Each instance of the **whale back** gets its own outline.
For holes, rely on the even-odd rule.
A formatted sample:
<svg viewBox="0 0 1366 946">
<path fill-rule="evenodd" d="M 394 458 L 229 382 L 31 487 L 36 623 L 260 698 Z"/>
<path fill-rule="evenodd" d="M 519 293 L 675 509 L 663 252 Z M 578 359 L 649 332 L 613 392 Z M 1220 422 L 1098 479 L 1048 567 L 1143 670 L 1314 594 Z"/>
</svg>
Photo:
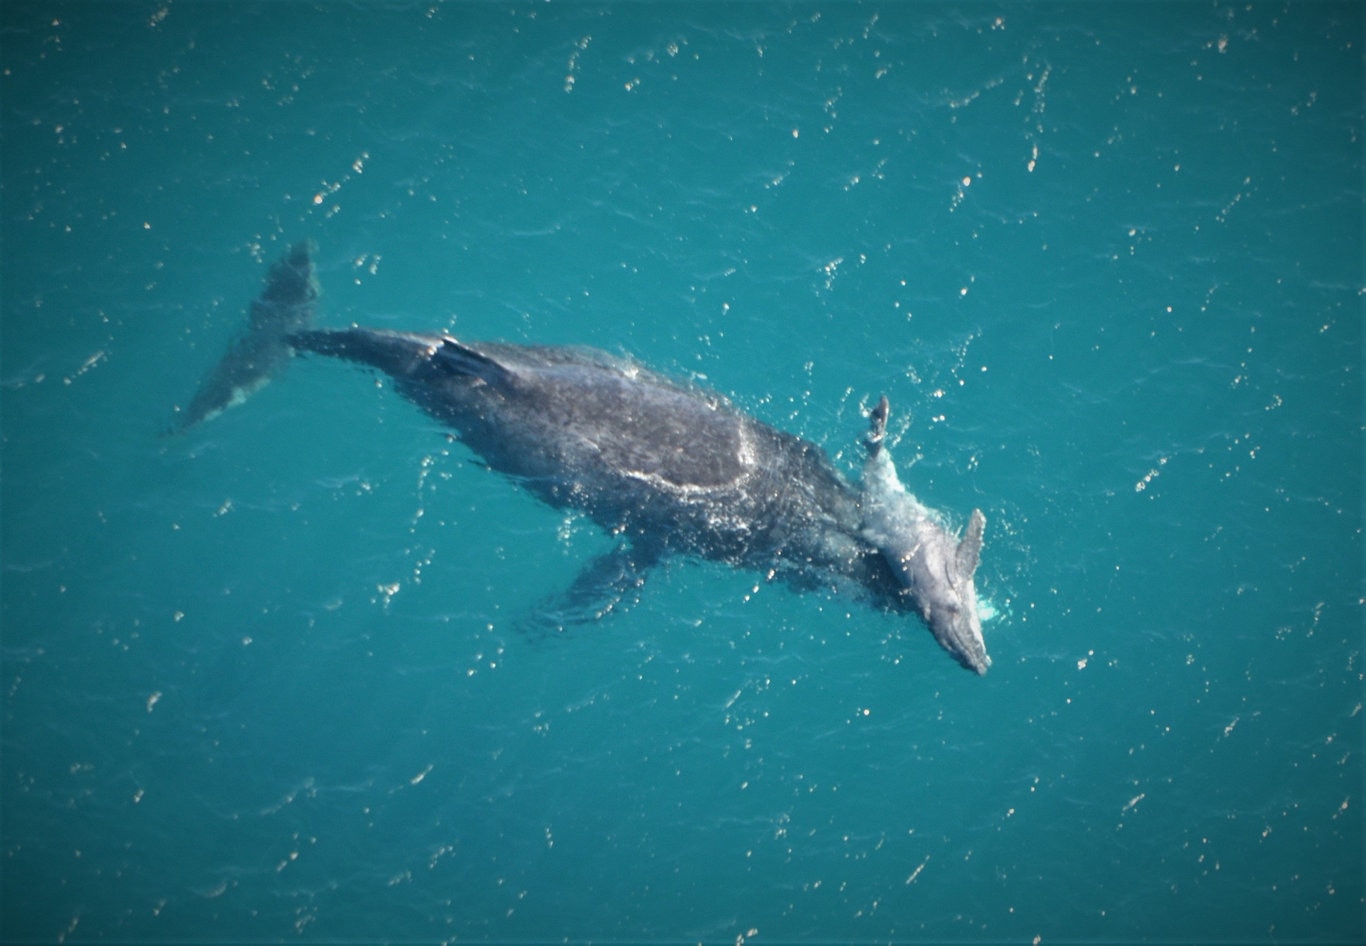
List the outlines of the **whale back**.
<svg viewBox="0 0 1366 946">
<path fill-rule="evenodd" d="M 462 442 L 494 469 L 513 477 L 550 504 L 584 510 L 609 532 L 652 537 L 670 548 L 738 564 L 772 566 L 773 555 L 782 553 L 778 572 L 842 572 L 863 581 L 868 569 L 858 537 L 857 495 L 818 446 L 756 420 L 715 392 L 661 376 L 629 361 L 596 350 L 463 341 L 447 336 L 353 328 L 296 333 L 290 340 L 297 349 L 347 359 L 379 369 L 392 377 L 399 392 L 458 433 Z"/>
</svg>

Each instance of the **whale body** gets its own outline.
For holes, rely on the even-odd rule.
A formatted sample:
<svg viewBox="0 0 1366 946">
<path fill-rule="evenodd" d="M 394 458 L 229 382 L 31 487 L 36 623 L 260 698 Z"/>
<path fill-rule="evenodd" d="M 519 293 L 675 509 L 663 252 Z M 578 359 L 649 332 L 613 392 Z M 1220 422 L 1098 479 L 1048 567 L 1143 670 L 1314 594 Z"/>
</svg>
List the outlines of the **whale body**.
<svg viewBox="0 0 1366 946">
<path fill-rule="evenodd" d="M 253 308 L 253 324 L 211 377 L 228 376 L 233 383 L 203 386 L 180 428 L 187 429 L 278 374 L 293 353 L 331 356 L 367 366 L 388 375 L 397 391 L 450 429 L 485 462 L 554 507 L 579 510 L 619 541 L 613 551 L 588 565 L 564 597 L 569 614 L 599 614 L 641 585 L 648 568 L 669 554 L 691 555 L 753 570 L 801 589 L 823 588 L 863 598 L 878 607 L 918 615 L 960 665 L 982 674 L 989 666 L 976 609 L 974 583 L 985 518 L 975 509 L 965 538 L 960 542 L 901 485 L 882 441 L 887 413 L 885 397 L 873 414 L 862 481 L 856 486 L 842 476 L 819 446 L 752 417 L 715 392 L 653 372 L 633 362 L 591 349 L 463 341 L 452 336 L 355 327 L 331 330 L 310 328 L 316 289 L 309 244 L 299 244 L 272 268 L 262 299 Z"/>
</svg>

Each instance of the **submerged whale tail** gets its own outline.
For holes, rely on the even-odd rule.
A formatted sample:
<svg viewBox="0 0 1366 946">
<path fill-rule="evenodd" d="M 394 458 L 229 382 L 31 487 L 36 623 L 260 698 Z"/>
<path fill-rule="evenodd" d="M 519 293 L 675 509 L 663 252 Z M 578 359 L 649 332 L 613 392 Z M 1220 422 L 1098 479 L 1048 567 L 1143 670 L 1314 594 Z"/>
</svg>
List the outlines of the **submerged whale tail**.
<svg viewBox="0 0 1366 946">
<path fill-rule="evenodd" d="M 270 268 L 262 293 L 252 302 L 246 330 L 234 340 L 223 357 L 203 382 L 191 401 L 172 425 L 169 433 L 180 433 L 243 401 L 285 370 L 292 353 L 289 336 L 312 325 L 314 304 L 320 292 L 312 258 L 316 248 L 310 239 L 296 244 Z"/>
</svg>

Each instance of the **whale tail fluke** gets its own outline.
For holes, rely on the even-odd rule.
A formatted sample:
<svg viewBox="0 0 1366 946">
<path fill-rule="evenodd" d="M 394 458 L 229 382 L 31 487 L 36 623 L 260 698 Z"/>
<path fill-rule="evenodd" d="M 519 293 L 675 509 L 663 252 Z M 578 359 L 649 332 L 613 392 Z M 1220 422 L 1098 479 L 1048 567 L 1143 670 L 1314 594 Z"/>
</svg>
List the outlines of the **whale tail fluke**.
<svg viewBox="0 0 1366 946">
<path fill-rule="evenodd" d="M 252 302 L 246 330 L 233 341 L 224 356 L 206 378 L 186 408 L 177 410 L 179 415 L 168 432 L 180 433 L 245 400 L 279 374 L 287 367 L 291 354 L 290 335 L 312 325 L 315 302 L 320 293 L 313 262 L 316 247 L 310 239 L 294 244 L 269 270 L 262 293 Z"/>
</svg>

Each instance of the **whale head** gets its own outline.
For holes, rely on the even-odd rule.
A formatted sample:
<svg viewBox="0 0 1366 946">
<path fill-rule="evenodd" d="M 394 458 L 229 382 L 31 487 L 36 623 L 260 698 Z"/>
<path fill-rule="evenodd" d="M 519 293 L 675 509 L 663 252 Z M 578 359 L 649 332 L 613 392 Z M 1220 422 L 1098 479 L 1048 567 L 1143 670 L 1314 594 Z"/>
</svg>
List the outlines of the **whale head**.
<svg viewBox="0 0 1366 946">
<path fill-rule="evenodd" d="M 865 482 L 863 537 L 879 551 L 899 584 L 898 597 L 910 610 L 917 611 L 940 645 L 964 667 L 983 675 L 991 664 L 985 646 L 977 603 L 974 577 L 980 556 L 986 516 L 975 508 L 962 540 L 939 523 L 936 516 L 897 484 L 893 489 L 871 477 Z"/>
<path fill-rule="evenodd" d="M 897 580 L 899 601 L 918 612 L 941 646 L 965 668 L 983 675 L 991 664 L 984 645 L 973 577 L 979 562 L 986 516 L 975 508 L 961 542 L 939 522 L 939 517 L 903 487 L 883 442 L 889 409 L 884 396 L 870 414 L 871 428 L 866 443 L 868 451 L 861 484 L 862 537 L 882 555 Z"/>
<path fill-rule="evenodd" d="M 966 534 L 960 542 L 955 542 L 952 535 L 937 528 L 923 538 L 912 553 L 902 558 L 900 568 L 894 567 L 906 586 L 903 593 L 911 595 L 923 619 L 937 640 L 963 667 L 983 675 L 991 663 L 986 651 L 977 604 L 974 576 L 980 554 L 985 518 L 980 510 L 974 510 Z"/>
</svg>

